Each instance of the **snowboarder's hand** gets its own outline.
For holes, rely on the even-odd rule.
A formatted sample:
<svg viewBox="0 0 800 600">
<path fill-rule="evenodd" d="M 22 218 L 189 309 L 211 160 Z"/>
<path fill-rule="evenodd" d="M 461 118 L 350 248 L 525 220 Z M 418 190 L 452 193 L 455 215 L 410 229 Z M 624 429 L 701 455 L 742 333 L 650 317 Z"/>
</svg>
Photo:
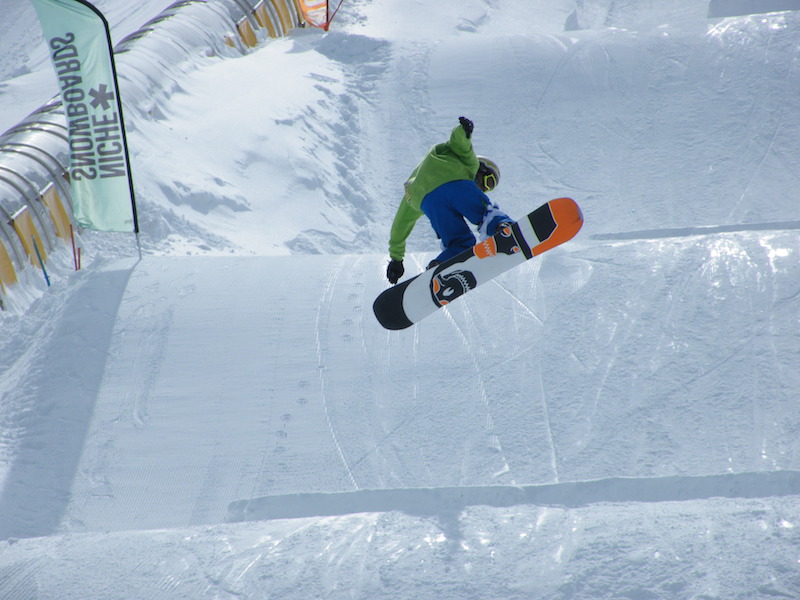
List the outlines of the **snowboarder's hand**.
<svg viewBox="0 0 800 600">
<path fill-rule="evenodd" d="M 403 262 L 393 259 L 389 262 L 386 273 L 387 278 L 392 285 L 396 284 L 400 278 L 404 273 L 404 269 Z"/>
<path fill-rule="evenodd" d="M 466 137 L 469 139 L 470 138 L 474 128 L 474 125 L 472 121 L 465 117 L 459 117 L 459 121 L 466 134 Z"/>
</svg>

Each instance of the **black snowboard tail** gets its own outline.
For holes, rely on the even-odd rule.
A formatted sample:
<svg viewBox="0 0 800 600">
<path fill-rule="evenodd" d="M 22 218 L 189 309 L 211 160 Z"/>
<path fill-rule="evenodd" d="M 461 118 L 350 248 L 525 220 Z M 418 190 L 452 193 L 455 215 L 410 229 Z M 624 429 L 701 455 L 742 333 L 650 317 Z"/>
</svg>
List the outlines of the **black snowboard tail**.
<svg viewBox="0 0 800 600">
<path fill-rule="evenodd" d="M 378 296 L 373 305 L 374 312 L 377 319 L 386 329 L 393 330 L 398 330 L 410 327 L 413 323 L 408 318 L 402 310 L 398 310 L 398 305 L 402 305 L 402 298 L 406 288 L 413 279 L 409 279 L 390 288 Z"/>
</svg>

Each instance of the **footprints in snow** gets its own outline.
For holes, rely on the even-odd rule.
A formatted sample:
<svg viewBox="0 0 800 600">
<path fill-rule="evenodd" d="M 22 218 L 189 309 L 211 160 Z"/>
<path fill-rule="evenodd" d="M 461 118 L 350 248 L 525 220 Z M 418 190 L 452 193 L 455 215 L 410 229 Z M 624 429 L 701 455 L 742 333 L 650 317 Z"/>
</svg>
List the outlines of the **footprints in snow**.
<svg viewBox="0 0 800 600">
<path fill-rule="evenodd" d="M 329 339 L 333 339 L 338 336 L 342 343 L 349 344 L 355 339 L 352 328 L 357 324 L 361 317 L 364 294 L 363 293 L 364 283 L 356 282 L 350 286 L 351 291 L 347 296 L 347 304 L 341 307 L 341 311 L 347 313 L 348 309 L 352 312 L 352 316 L 346 316 L 339 322 L 335 332 Z M 295 418 L 291 412 L 285 412 L 279 417 L 280 421 L 279 427 L 274 430 L 273 434 L 275 442 L 271 452 L 275 456 L 285 455 L 291 451 L 290 437 L 292 432 L 292 425 Z M 296 407 L 300 410 L 307 408 L 311 403 L 313 391 L 313 381 L 305 378 L 297 382 L 299 393 L 295 401 Z M 317 367 L 324 371 L 326 367 L 321 364 Z"/>
<path fill-rule="evenodd" d="M 362 308 L 361 299 L 362 301 L 363 294 L 361 290 L 363 290 L 363 283 L 358 283 L 354 285 L 361 291 L 348 294 L 348 300 L 352 305 L 352 312 L 356 315 L 360 315 Z M 341 340 L 345 343 L 349 343 L 353 341 L 353 336 L 349 333 L 345 333 L 341 335 Z M 345 318 L 341 324 L 346 328 L 351 328 L 354 324 L 354 320 L 350 318 Z"/>
</svg>

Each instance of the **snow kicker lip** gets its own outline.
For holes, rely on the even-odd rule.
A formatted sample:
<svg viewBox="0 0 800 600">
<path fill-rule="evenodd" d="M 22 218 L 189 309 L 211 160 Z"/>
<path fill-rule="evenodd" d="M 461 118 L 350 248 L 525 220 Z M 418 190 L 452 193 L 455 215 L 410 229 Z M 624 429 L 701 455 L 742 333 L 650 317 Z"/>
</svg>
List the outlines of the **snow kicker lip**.
<svg viewBox="0 0 800 600">
<path fill-rule="evenodd" d="M 303 493 L 260 497 L 234 501 L 229 505 L 226 521 L 234 522 L 288 518 L 320 517 L 370 512 L 400 511 L 410 514 L 434 515 L 458 512 L 470 506 L 481 505 L 500 507 L 524 505 L 551 506 L 578 508 L 600 503 L 649 503 L 695 501 L 716 498 L 760 498 L 797 495 L 800 491 L 800 471 L 785 470 L 772 472 L 752 472 L 701 476 L 613 477 L 596 480 L 514 486 L 474 486 L 359 490 L 352 492 Z"/>
</svg>

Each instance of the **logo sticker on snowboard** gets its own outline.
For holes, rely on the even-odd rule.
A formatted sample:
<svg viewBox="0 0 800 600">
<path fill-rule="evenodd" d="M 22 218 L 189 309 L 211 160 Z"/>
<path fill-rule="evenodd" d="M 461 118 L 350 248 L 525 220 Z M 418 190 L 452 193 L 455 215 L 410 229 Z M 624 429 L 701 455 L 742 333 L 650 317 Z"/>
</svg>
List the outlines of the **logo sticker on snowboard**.
<svg viewBox="0 0 800 600">
<path fill-rule="evenodd" d="M 471 272 L 462 270 L 445 273 L 438 273 L 431 279 L 431 290 L 434 300 L 438 306 L 443 306 L 477 286 L 477 281 L 475 277 Z"/>
<path fill-rule="evenodd" d="M 505 227 L 495 235 L 487 238 L 473 247 L 474 254 L 480 259 L 487 258 L 495 256 L 499 253 L 510 255 L 520 252 L 520 247 L 512 228 L 513 227 Z"/>
</svg>

